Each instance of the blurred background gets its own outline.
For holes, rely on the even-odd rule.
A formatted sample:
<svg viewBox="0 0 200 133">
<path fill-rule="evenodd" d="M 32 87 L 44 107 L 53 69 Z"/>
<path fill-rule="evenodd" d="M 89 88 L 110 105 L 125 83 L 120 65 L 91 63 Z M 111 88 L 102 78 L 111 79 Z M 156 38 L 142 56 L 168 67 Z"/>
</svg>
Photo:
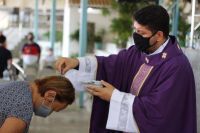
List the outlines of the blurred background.
<svg viewBox="0 0 200 133">
<path fill-rule="evenodd" d="M 8 74 L 4 73 L 3 79 L 0 79 L 0 82 L 5 82 L 9 80 L 32 80 L 38 77 L 59 74 L 54 68 L 54 64 L 57 58 L 61 56 L 68 57 L 75 57 L 89 55 L 100 55 L 107 56 L 111 54 L 115 54 L 122 49 L 127 48 L 134 44 L 132 37 L 133 30 L 132 27 L 132 16 L 134 12 L 143 7 L 150 4 L 159 4 L 166 8 L 170 15 L 170 34 L 177 36 L 181 47 L 191 62 L 195 76 L 197 89 L 198 126 L 200 123 L 200 105 L 199 101 L 200 93 L 200 60 L 199 62 L 200 54 L 200 0 L 31 0 L 0 0 L 0 30 L 1 34 L 5 35 L 7 39 L 7 49 L 11 51 L 13 56 L 12 69 L 8 69 Z M 77 92 L 76 102 L 70 107 L 68 109 L 53 115 L 46 119 L 39 118 L 34 116 L 30 128 L 30 133 L 88 133 L 91 109 L 92 97 L 85 92 Z M 28 67 L 24 67 L 23 54 L 22 50 L 23 46 L 27 41 L 27 36 L 30 31 L 34 34 L 34 41 L 41 47 L 41 54 L 38 65 L 33 64 Z M 198 131 L 200 133 L 200 126 Z M 51 60 L 48 59 L 52 56 Z"/>
</svg>

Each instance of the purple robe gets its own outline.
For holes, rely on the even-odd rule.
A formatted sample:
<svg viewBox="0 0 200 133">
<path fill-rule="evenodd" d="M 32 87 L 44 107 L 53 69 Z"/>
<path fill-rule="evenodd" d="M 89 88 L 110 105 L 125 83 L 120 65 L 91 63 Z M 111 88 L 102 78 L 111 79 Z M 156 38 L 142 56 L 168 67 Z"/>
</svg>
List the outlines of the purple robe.
<svg viewBox="0 0 200 133">
<path fill-rule="evenodd" d="M 133 79 L 136 75 L 143 64 L 154 67 L 149 74 L 142 85 L 138 94 L 135 98 L 133 105 L 133 113 L 134 117 L 139 129 L 140 133 L 197 133 L 196 116 L 196 102 L 195 85 L 193 73 L 191 66 L 188 60 L 179 47 L 179 46 L 174 36 L 170 36 L 170 39 L 167 45 L 161 53 L 155 55 L 149 56 L 145 54 L 138 51 L 134 45 L 127 50 L 123 50 L 116 55 L 111 55 L 108 57 L 101 57 L 97 56 L 98 65 L 97 74 L 97 80 L 104 80 L 116 87 L 120 91 L 129 93 L 133 91 L 131 91 Z M 106 125 L 108 116 L 109 106 L 109 102 L 104 101 L 97 97 L 94 97 L 91 119 L 90 126 L 90 133 L 121 133 L 118 131 L 106 130 Z"/>
</svg>

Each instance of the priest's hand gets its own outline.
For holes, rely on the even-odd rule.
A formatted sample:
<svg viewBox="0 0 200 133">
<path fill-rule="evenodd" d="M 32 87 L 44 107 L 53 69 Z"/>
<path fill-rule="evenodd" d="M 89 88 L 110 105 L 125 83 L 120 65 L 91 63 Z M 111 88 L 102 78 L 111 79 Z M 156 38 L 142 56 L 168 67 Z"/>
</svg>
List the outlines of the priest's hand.
<svg viewBox="0 0 200 133">
<path fill-rule="evenodd" d="M 103 86 L 104 87 L 100 87 L 95 85 L 89 85 L 88 84 L 87 89 L 89 93 L 102 99 L 108 101 L 110 101 L 113 91 L 115 88 L 116 87 L 114 87 L 110 84 L 102 80 L 101 82 Z"/>
<path fill-rule="evenodd" d="M 79 65 L 79 63 L 78 59 L 74 58 L 68 58 L 63 57 L 59 58 L 56 62 L 55 66 L 58 71 L 62 74 L 64 74 L 69 70 L 75 68 Z"/>
</svg>

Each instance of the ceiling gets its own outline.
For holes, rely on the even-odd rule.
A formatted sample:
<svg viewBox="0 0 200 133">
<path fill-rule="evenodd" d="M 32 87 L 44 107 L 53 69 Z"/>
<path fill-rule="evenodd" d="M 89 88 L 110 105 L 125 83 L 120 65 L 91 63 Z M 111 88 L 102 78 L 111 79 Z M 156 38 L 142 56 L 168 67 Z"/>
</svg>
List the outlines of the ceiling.
<svg viewBox="0 0 200 133">
<path fill-rule="evenodd" d="M 32 1 L 28 0 L 0 0 L 0 7 L 12 7 L 10 8 L 16 7 L 23 8 L 25 7 L 30 8 L 34 8 L 35 2 L 35 0 L 30 0 Z M 102 7 L 109 6 L 111 4 L 112 0 L 88 0 L 88 3 L 90 7 Z M 82 0 L 57 0 L 57 8 L 60 9 L 64 9 L 64 6 L 67 1 L 69 1 L 69 4 L 73 6 L 80 6 L 80 1 Z M 51 7 L 51 0 L 38 0 L 39 4 L 39 9 L 44 8 L 50 9 Z"/>
<path fill-rule="evenodd" d="M 88 0 L 88 4 L 91 6 L 109 6 L 111 4 L 112 0 Z M 80 5 L 80 1 L 82 0 L 69 0 L 70 4 L 75 5 Z"/>
</svg>

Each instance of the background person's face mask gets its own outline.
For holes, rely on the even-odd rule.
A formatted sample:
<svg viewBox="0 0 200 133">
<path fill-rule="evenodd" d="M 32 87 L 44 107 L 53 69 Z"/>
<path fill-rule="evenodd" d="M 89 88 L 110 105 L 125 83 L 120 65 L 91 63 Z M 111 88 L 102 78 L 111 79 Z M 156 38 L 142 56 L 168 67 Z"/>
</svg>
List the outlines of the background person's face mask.
<svg viewBox="0 0 200 133">
<path fill-rule="evenodd" d="M 34 109 L 36 110 L 34 111 L 35 115 L 42 117 L 46 117 L 50 115 L 53 111 L 51 107 L 48 107 L 48 106 L 44 104 L 44 99 L 42 103 L 38 108 Z M 52 106 L 52 104 L 54 101 L 54 99 L 51 104 Z"/>
<path fill-rule="evenodd" d="M 146 50 L 152 46 L 154 45 L 150 45 L 150 44 L 149 40 L 158 32 L 153 33 L 153 35 L 149 37 L 144 37 L 141 35 L 135 32 L 133 34 L 133 38 L 136 46 L 138 50 L 144 52 L 148 52 Z"/>
</svg>

